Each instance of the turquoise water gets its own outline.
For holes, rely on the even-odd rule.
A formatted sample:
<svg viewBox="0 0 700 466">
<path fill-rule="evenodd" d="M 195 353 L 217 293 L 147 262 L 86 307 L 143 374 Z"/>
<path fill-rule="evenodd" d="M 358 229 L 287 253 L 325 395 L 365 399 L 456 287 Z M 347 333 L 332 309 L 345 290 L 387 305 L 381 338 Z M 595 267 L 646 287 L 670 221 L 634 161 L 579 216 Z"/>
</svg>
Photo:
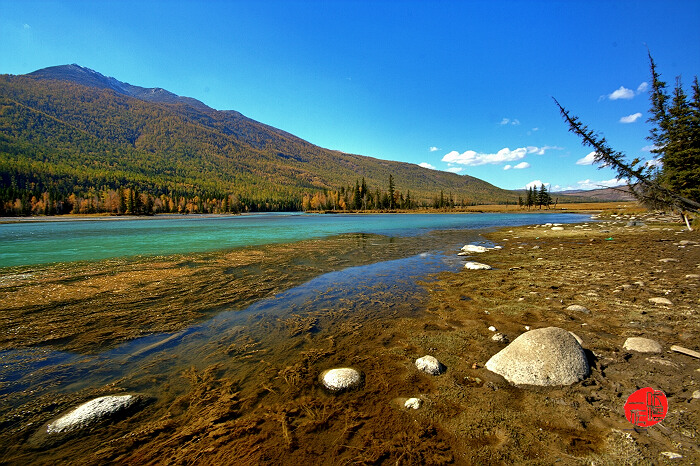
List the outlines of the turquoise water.
<svg viewBox="0 0 700 466">
<path fill-rule="evenodd" d="M 203 252 L 327 237 L 347 233 L 372 233 L 390 236 L 415 236 L 434 230 L 461 229 L 475 229 L 551 222 L 566 223 L 585 220 L 588 216 L 556 213 L 516 214 L 367 214 L 337 215 L 272 213 L 255 215 L 211 217 L 186 216 L 133 219 L 109 219 L 70 221 L 43 221 L 0 224 L 0 267 L 22 266 L 60 262 L 181 253 Z"/>
</svg>

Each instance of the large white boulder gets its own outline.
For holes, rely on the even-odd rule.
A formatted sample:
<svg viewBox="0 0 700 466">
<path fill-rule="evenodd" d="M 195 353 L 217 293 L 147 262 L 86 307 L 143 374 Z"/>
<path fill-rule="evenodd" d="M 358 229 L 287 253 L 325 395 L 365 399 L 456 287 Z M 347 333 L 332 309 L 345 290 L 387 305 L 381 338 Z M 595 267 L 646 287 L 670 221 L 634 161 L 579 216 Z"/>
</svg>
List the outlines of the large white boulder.
<svg viewBox="0 0 700 466">
<path fill-rule="evenodd" d="M 46 429 L 46 433 L 51 434 L 66 433 L 81 429 L 100 421 L 114 416 L 135 406 L 143 399 L 137 395 L 110 395 L 97 398 L 82 404 L 76 408 L 47 425 Z"/>
<path fill-rule="evenodd" d="M 535 385 L 540 386 L 569 385 L 581 380 L 589 375 L 590 368 L 583 349 L 574 336 L 569 332 L 556 326 L 529 331 L 521 335 L 505 348 L 491 358 L 486 364 L 487 369 L 502 376 L 512 384 L 517 385 Z"/>
</svg>

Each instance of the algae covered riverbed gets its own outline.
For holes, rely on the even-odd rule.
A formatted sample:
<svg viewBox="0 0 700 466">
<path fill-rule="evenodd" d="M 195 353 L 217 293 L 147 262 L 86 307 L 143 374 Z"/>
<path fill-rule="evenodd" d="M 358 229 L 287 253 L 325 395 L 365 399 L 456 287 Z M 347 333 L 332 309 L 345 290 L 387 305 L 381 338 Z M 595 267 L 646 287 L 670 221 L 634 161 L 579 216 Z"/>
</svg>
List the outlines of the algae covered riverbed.
<svg viewBox="0 0 700 466">
<path fill-rule="evenodd" d="M 25 292 L 12 313 L 3 314 L 3 375 L 3 402 L 0 418 L 1 460 L 10 464 L 55 462 L 150 464 L 192 463 L 247 464 L 373 464 L 514 463 L 613 464 L 662 461 L 666 450 L 697 460 L 698 401 L 691 396 L 698 389 L 697 360 L 667 350 L 673 343 L 698 350 L 697 281 L 685 276 L 698 273 L 700 248 L 678 242 L 700 240 L 675 224 L 630 229 L 623 223 L 558 230 L 518 227 L 483 234 L 449 231 L 408 238 L 348 234 L 333 239 L 242 250 L 228 257 L 218 253 L 39 267 L 3 275 L 3 298 Z M 484 368 L 485 361 L 505 345 L 492 340 L 489 325 L 513 339 L 528 327 L 558 326 L 579 334 L 591 358 L 592 373 L 586 380 L 568 387 L 516 388 Z M 42 426 L 73 407 L 103 394 L 144 393 L 150 400 L 142 409 L 63 439 L 36 436 Z M 645 385 L 666 391 L 670 412 L 663 423 L 640 432 L 625 420 L 623 405 L 629 393 Z M 362 370 L 364 383 L 357 390 L 336 394 L 325 391 L 317 378 L 326 369 L 346 366 Z M 477 257 L 495 268 L 487 271 L 465 271 L 456 253 L 461 245 L 472 242 L 504 246 Z M 664 353 L 644 356 L 621 349 L 628 336 L 646 336 L 662 343 Z M 417 371 L 414 360 L 427 354 L 435 355 L 448 370 L 434 377 Z M 29 364 L 26 372 L 16 370 L 22 355 L 43 353 L 48 364 Z M 33 331 L 7 332 L 23 320 L 42 319 Z M 403 401 L 414 396 L 424 401 L 419 410 L 403 409 Z M 674 303 L 671 307 L 649 304 L 648 298 L 664 295 Z M 569 304 L 584 304 L 591 314 L 567 312 Z M 64 287 L 61 300 L 51 301 L 50 287 Z M 18 359 L 9 367 L 5 364 L 10 351 Z"/>
</svg>

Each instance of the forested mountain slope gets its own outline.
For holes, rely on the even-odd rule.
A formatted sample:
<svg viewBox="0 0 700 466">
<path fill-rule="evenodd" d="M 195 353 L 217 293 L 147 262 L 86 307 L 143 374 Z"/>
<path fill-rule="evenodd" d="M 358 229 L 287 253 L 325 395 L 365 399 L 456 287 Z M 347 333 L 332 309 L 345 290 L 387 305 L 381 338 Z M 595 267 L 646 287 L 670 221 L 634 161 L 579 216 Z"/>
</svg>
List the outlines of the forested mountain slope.
<svg viewBox="0 0 700 466">
<path fill-rule="evenodd" d="M 3 202 L 51 194 L 52 202 L 70 195 L 88 197 L 114 190 L 130 190 L 157 198 L 198 198 L 197 202 L 235 200 L 246 210 L 283 210 L 300 208 L 302 195 L 323 191 L 343 191 L 364 176 L 369 192 L 386 191 L 391 174 L 397 195 L 410 193 L 413 202 L 431 202 L 441 191 L 459 202 L 490 203 L 517 200 L 517 195 L 472 177 L 425 169 L 413 164 L 388 161 L 321 148 L 283 131 L 255 121 L 233 111 L 217 111 L 194 99 L 178 96 L 162 89 L 148 89 L 127 84 L 74 64 L 43 69 L 23 76 L 0 75 L 0 174 Z"/>
</svg>

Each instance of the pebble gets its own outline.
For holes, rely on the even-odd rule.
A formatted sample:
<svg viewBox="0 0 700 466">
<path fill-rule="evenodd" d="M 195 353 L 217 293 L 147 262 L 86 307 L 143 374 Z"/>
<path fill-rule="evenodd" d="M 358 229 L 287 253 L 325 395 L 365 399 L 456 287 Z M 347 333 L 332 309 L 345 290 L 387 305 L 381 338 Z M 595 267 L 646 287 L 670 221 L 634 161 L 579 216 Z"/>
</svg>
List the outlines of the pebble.
<svg viewBox="0 0 700 466">
<path fill-rule="evenodd" d="M 697 390 L 693 392 L 692 397 L 694 399 L 700 399 L 700 390 Z"/>
<path fill-rule="evenodd" d="M 654 298 L 649 298 L 649 302 L 654 304 L 665 305 L 673 305 L 673 304 L 669 299 L 662 297 L 652 297 Z"/>
<path fill-rule="evenodd" d="M 362 383 L 362 374 L 357 370 L 353 368 L 346 368 L 336 368 L 327 370 L 321 373 L 321 381 L 326 388 L 332 391 L 339 391 L 356 388 Z"/>
<path fill-rule="evenodd" d="M 421 399 L 417 398 L 410 398 L 404 403 L 404 407 L 407 409 L 419 409 L 423 403 Z"/>
<path fill-rule="evenodd" d="M 662 352 L 662 347 L 660 343 L 654 340 L 646 338 L 640 337 L 629 337 L 625 342 L 622 349 L 633 351 L 647 353 L 658 353 Z"/>
<path fill-rule="evenodd" d="M 678 259 L 672 258 L 663 258 L 658 260 L 660 262 L 666 263 L 673 262 L 679 262 Z"/>
<path fill-rule="evenodd" d="M 586 314 L 590 314 L 591 312 L 590 310 L 583 306 L 574 304 L 567 307 L 566 310 L 571 311 L 577 312 L 581 312 Z"/>
<path fill-rule="evenodd" d="M 683 458 L 683 456 L 677 453 L 673 452 L 661 452 L 661 455 L 668 457 L 670 459 L 679 459 Z"/>
<path fill-rule="evenodd" d="M 508 337 L 504 334 L 499 332 L 500 333 L 496 333 L 490 338 L 494 341 L 501 343 L 508 343 L 509 341 Z"/>
<path fill-rule="evenodd" d="M 700 279 L 700 274 L 688 274 L 684 276 L 686 277 L 684 278 L 688 279 Z"/>
<path fill-rule="evenodd" d="M 495 332 L 498 330 L 493 326 L 489 326 L 488 329 L 489 330 L 493 332 Z"/>
<path fill-rule="evenodd" d="M 565 229 L 562 227 L 554 226 L 556 227 L 552 227 L 551 230 L 556 231 L 561 231 Z"/>
<path fill-rule="evenodd" d="M 419 358 L 415 362 L 415 364 L 418 369 L 428 374 L 433 375 L 440 375 L 444 370 L 444 366 L 434 357 L 427 354 L 425 357 Z"/>
<path fill-rule="evenodd" d="M 477 262 L 472 262 L 470 261 L 465 263 L 464 268 L 471 270 L 490 270 L 493 268 L 492 267 L 486 264 L 479 263 Z"/>
</svg>

